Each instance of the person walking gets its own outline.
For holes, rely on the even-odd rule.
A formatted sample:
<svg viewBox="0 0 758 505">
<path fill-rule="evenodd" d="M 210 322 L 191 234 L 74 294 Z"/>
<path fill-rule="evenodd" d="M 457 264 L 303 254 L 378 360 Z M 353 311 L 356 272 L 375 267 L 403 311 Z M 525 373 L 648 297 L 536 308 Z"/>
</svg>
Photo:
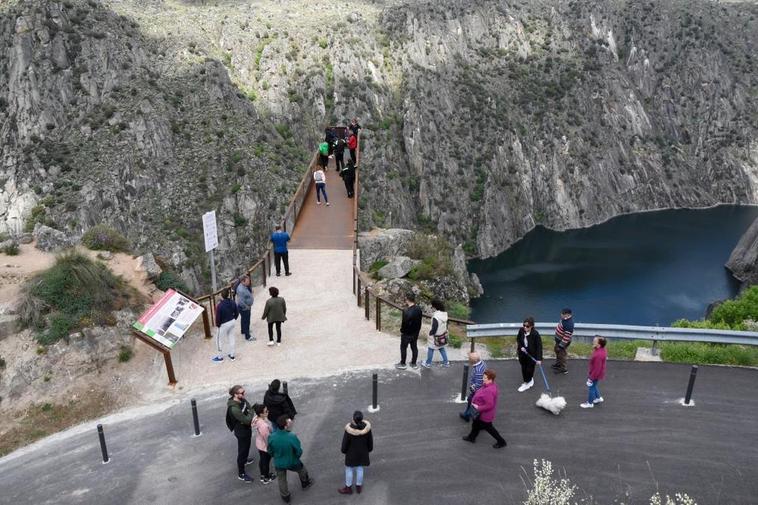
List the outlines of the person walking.
<svg viewBox="0 0 758 505">
<path fill-rule="evenodd" d="M 472 407 L 472 399 L 476 392 L 482 387 L 484 374 L 486 368 L 486 364 L 481 358 L 478 352 L 470 352 L 468 356 L 469 363 L 471 367 L 469 382 L 467 401 L 467 406 L 463 413 L 459 413 L 459 417 L 468 423 L 471 418 L 476 416 L 477 414 L 476 410 Z"/>
<path fill-rule="evenodd" d="M 448 319 L 448 315 L 443 304 L 439 299 L 434 299 L 431 304 L 435 311 L 432 316 L 432 325 L 427 340 L 427 356 L 426 361 L 421 361 L 421 367 L 430 368 L 435 350 L 439 350 L 442 360 L 441 367 L 450 367 L 446 351 L 446 347 L 448 343 L 448 329 L 447 325 Z"/>
<path fill-rule="evenodd" d="M 534 326 L 535 322 L 533 317 L 527 317 L 523 322 L 522 326 L 519 330 L 516 339 L 518 360 L 521 366 L 523 383 L 518 387 L 518 392 L 524 392 L 533 387 L 534 383 L 533 378 L 536 364 L 540 366 L 543 358 L 543 349 L 541 337 L 539 333 Z"/>
<path fill-rule="evenodd" d="M 273 333 L 273 327 L 276 326 L 277 339 L 276 342 L 277 347 L 281 345 L 281 326 L 283 322 L 287 320 L 286 315 L 286 303 L 284 299 L 280 297 L 278 288 L 272 286 L 269 289 L 270 298 L 266 301 L 263 314 L 261 319 L 266 319 L 268 326 L 268 333 L 269 339 L 268 346 L 274 346 Z"/>
<path fill-rule="evenodd" d="M 358 145 L 358 140 L 357 133 L 351 132 L 348 137 L 347 146 L 349 150 L 351 158 L 354 164 L 357 164 L 357 159 L 356 152 Z"/>
<path fill-rule="evenodd" d="M 316 187 L 316 193 L 317 205 L 321 205 L 321 201 L 320 196 L 322 194 L 327 206 L 330 205 L 328 201 L 326 190 L 326 176 L 323 170 L 318 169 L 314 171 L 313 176 Z"/>
<path fill-rule="evenodd" d="M 335 168 L 338 174 L 342 172 L 345 168 L 344 163 L 344 151 L 346 147 L 346 141 L 342 138 L 335 138 L 333 144 L 333 154 L 335 161 Z"/>
<path fill-rule="evenodd" d="M 264 396 L 264 404 L 269 411 L 268 415 L 269 419 L 277 419 L 283 415 L 291 419 L 295 418 L 297 412 L 291 399 L 288 394 L 280 392 L 281 383 L 277 378 L 270 383 L 269 387 Z M 278 428 L 277 425 L 275 423 L 271 426 L 275 432 Z"/>
<path fill-rule="evenodd" d="M 341 173 L 342 178 L 346 188 L 348 198 L 354 198 L 355 172 L 355 166 L 352 160 L 348 160 L 347 165 Z"/>
<path fill-rule="evenodd" d="M 230 292 L 229 288 L 224 288 L 221 292 L 222 300 L 216 305 L 215 322 L 217 327 L 216 338 L 216 343 L 218 354 L 212 358 L 212 361 L 219 363 L 224 360 L 223 353 L 222 342 L 226 343 L 227 354 L 230 360 L 235 361 L 235 337 L 234 332 L 235 322 L 239 314 L 236 303 L 230 299 Z"/>
<path fill-rule="evenodd" d="M 259 460 L 260 482 L 265 485 L 269 483 L 276 478 L 276 475 L 270 471 L 270 463 L 271 457 L 268 451 L 268 438 L 272 431 L 272 424 L 268 417 L 268 409 L 262 404 L 254 404 L 253 409 L 255 416 L 252 421 L 251 425 L 256 431 L 255 444 L 259 454 Z"/>
<path fill-rule="evenodd" d="M 245 398 L 245 389 L 240 385 L 236 385 L 229 389 L 230 397 L 227 402 L 227 409 L 226 420 L 227 426 L 234 434 L 238 441 L 237 462 L 238 479 L 251 484 L 254 480 L 245 472 L 245 465 L 253 462 L 253 459 L 248 459 L 252 435 L 251 423 L 253 418 L 253 411 L 249 404 Z"/>
<path fill-rule="evenodd" d="M 407 352 L 407 347 L 410 345 L 412 353 L 410 366 L 415 369 L 418 368 L 417 362 L 418 354 L 417 342 L 422 322 L 422 312 L 415 301 L 415 296 L 412 292 L 408 292 L 405 296 L 406 309 L 403 309 L 401 326 L 400 330 L 401 336 L 400 349 L 401 357 L 400 362 L 395 365 L 395 368 L 403 370 L 407 368 L 406 362 Z"/>
<path fill-rule="evenodd" d="M 275 263 L 276 276 L 280 276 L 280 263 L 283 262 L 286 276 L 292 275 L 289 269 L 288 254 L 288 249 L 287 244 L 291 238 L 287 232 L 283 231 L 281 225 L 276 225 L 275 230 L 272 234 L 270 239 L 273 244 L 273 248 Z"/>
<path fill-rule="evenodd" d="M 493 447 L 497 449 L 507 446 L 506 442 L 493 425 L 496 414 L 496 410 L 498 397 L 498 389 L 495 383 L 496 373 L 491 368 L 484 371 L 484 384 L 475 394 L 472 400 L 472 406 L 479 412 L 479 416 L 473 420 L 471 431 L 468 435 L 463 437 L 464 441 L 475 443 L 477 436 L 482 429 L 488 432 L 496 441 Z"/>
<path fill-rule="evenodd" d="M 342 440 L 341 451 L 345 456 L 345 486 L 337 490 L 341 494 L 352 494 L 353 477 L 355 472 L 355 488 L 357 493 L 360 494 L 363 486 L 364 467 L 371 465 L 369 455 L 373 448 L 373 435 L 371 431 L 371 425 L 369 421 L 364 419 L 362 411 L 354 411 L 352 422 L 346 425 Z"/>
<path fill-rule="evenodd" d="M 314 482 L 301 460 L 303 452 L 300 441 L 291 431 L 292 419 L 285 415 L 277 417 L 277 425 L 279 429 L 275 431 L 269 436 L 267 449 L 273 460 L 279 487 L 280 496 L 285 503 L 290 503 L 291 497 L 287 480 L 287 471 L 293 471 L 297 473 L 303 490 L 309 488 Z"/>
<path fill-rule="evenodd" d="M 593 408 L 595 404 L 605 402 L 598 388 L 598 381 L 605 379 L 606 363 L 607 359 L 606 338 L 599 336 L 595 336 L 592 343 L 593 351 L 588 366 L 588 377 L 587 381 L 588 391 L 588 401 L 579 405 L 583 408 Z"/>
<path fill-rule="evenodd" d="M 250 328 L 251 309 L 254 302 L 251 286 L 251 280 L 249 275 L 244 275 L 237 286 L 236 291 L 236 297 L 237 307 L 240 315 L 241 323 L 241 333 L 244 337 L 246 341 L 255 341 L 255 337 L 251 335 Z"/>
<path fill-rule="evenodd" d="M 325 141 L 319 144 L 319 166 L 324 170 L 326 170 L 328 165 L 328 159 L 330 152 L 329 142 Z"/>
<path fill-rule="evenodd" d="M 567 365 L 567 350 L 571 343 L 574 330 L 574 322 L 571 308 L 564 308 L 561 312 L 561 318 L 556 328 L 555 335 L 555 344 L 554 349 L 556 357 L 556 361 L 552 366 L 555 372 L 564 374 L 568 374 Z"/>
</svg>

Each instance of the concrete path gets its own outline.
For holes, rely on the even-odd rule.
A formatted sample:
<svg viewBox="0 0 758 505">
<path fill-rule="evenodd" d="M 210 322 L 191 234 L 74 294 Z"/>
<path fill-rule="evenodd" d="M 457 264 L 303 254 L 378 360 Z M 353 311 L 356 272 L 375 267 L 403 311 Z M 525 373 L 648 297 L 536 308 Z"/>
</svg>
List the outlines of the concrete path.
<svg viewBox="0 0 758 505">
<path fill-rule="evenodd" d="M 485 432 L 474 446 L 459 440 L 469 427 L 456 416 L 461 407 L 453 401 L 460 384 L 461 364 L 445 369 L 398 372 L 391 368 L 380 369 L 380 412 L 369 414 L 371 371 L 341 374 L 320 380 L 300 379 L 289 382 L 298 412 L 295 429 L 303 444 L 304 462 L 317 482 L 311 490 L 301 491 L 294 475 L 289 476 L 294 504 L 452 505 L 486 503 L 508 505 L 521 503 L 534 459 L 548 459 L 580 489 L 576 497 L 598 504 L 646 504 L 656 489 L 664 493 L 686 492 L 701 505 L 753 504 L 758 493 L 758 422 L 758 399 L 754 393 L 758 370 L 701 366 L 695 390 L 696 407 L 686 408 L 679 405 L 689 374 L 689 366 L 667 364 L 609 362 L 607 380 L 600 385 L 606 403 L 589 411 L 577 407 L 583 399 L 586 361 L 571 361 L 569 376 L 554 377 L 554 386 L 570 403 L 559 418 L 533 406 L 540 390 L 516 393 L 521 374 L 515 361 L 490 362 L 497 371 L 501 394 L 495 425 L 509 442 L 505 449 L 495 450 Z M 244 503 L 272 505 L 280 503 L 276 485 L 244 484 L 235 478 L 236 441 L 223 422 L 226 397 L 210 396 L 198 398 L 203 436 L 193 439 L 189 401 L 167 402 L 161 412 L 104 422 L 112 461 L 102 466 L 94 423 L 89 423 L 81 434 L 58 436 L 0 460 L 0 505 L 83 504 L 114 505 L 171 504 L 198 505 Z M 375 447 L 362 496 L 342 497 L 335 492 L 342 482 L 344 460 L 339 450 L 343 427 L 354 409 L 363 409 L 374 426 Z M 259 402 L 263 390 L 253 389 L 248 399 Z M 256 464 L 248 469 L 258 479 Z"/>
</svg>

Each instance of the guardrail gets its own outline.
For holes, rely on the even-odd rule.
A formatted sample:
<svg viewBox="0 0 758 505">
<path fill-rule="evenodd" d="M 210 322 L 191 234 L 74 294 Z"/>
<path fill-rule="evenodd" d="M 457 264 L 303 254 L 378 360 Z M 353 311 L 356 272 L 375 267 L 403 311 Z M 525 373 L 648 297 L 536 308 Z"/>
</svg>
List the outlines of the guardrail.
<svg viewBox="0 0 758 505">
<path fill-rule="evenodd" d="M 653 341 L 654 345 L 658 342 L 672 341 L 751 345 L 758 345 L 758 332 L 707 329 L 620 325 L 583 323 L 576 323 L 574 330 L 574 337 L 584 337 L 591 338 L 597 335 L 613 339 L 645 340 Z M 467 338 L 471 339 L 472 347 L 475 339 L 485 337 L 510 337 L 515 336 L 522 325 L 521 323 L 497 323 L 493 324 L 473 324 L 466 327 Z M 551 323 L 537 322 L 534 327 L 544 336 L 553 335 L 557 323 Z"/>
</svg>

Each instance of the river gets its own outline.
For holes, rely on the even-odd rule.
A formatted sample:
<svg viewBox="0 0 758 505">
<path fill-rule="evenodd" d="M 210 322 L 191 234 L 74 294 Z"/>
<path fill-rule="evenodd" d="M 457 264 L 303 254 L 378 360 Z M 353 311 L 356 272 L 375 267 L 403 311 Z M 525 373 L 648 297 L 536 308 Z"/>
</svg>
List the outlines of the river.
<svg viewBox="0 0 758 505">
<path fill-rule="evenodd" d="M 758 215 L 758 207 L 720 206 L 715 208 L 695 210 L 669 210 L 623 215 L 589 228 L 559 232 L 537 227 L 502 254 L 492 259 L 470 261 L 469 268 L 479 276 L 485 291 L 482 297 L 472 301 L 472 319 L 480 323 L 517 322 L 530 314 L 540 321 L 557 320 L 562 307 L 572 307 L 577 322 L 666 326 L 678 318 L 700 319 L 711 302 L 735 296 L 739 286 L 724 266 L 739 239 Z"/>
</svg>

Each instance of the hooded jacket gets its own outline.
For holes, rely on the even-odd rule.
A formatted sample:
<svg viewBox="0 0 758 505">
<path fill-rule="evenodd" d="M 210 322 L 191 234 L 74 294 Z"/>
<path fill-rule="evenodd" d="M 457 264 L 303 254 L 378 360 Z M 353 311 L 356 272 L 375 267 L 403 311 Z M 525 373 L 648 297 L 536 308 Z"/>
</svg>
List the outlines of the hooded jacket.
<svg viewBox="0 0 758 505">
<path fill-rule="evenodd" d="M 371 425 L 369 421 L 365 420 L 358 425 L 351 423 L 346 425 L 341 447 L 341 451 L 345 456 L 345 466 L 351 467 L 366 466 L 370 465 L 369 453 L 373 451 L 373 436 L 371 430 Z"/>
<path fill-rule="evenodd" d="M 296 435 L 286 430 L 278 430 L 270 435 L 268 441 L 268 452 L 274 460 L 274 465 L 276 469 L 283 470 L 295 468 L 299 466 L 300 461 L 303 451 L 299 440 Z"/>
<path fill-rule="evenodd" d="M 448 324 L 448 316 L 447 312 L 439 311 L 435 311 L 432 316 L 432 325 L 427 340 L 427 345 L 428 347 L 436 350 L 443 346 L 436 346 L 434 340 L 434 336 L 440 336 L 448 331 L 447 322 Z"/>
<path fill-rule="evenodd" d="M 255 416 L 252 422 L 252 427 L 256 429 L 256 435 L 255 444 L 257 449 L 261 451 L 267 452 L 268 438 L 272 431 L 272 424 L 270 420 Z"/>
<path fill-rule="evenodd" d="M 254 413 L 247 400 L 243 400 L 240 402 L 235 401 L 233 398 L 229 398 L 227 405 L 228 412 L 237 422 L 233 431 L 236 437 L 252 437 L 251 424 L 254 414 Z"/>
<path fill-rule="evenodd" d="M 297 412 L 289 396 L 277 391 L 276 392 L 269 389 L 264 396 L 264 405 L 269 409 L 269 419 L 275 423 L 281 415 L 286 415 L 293 420 Z"/>
</svg>

